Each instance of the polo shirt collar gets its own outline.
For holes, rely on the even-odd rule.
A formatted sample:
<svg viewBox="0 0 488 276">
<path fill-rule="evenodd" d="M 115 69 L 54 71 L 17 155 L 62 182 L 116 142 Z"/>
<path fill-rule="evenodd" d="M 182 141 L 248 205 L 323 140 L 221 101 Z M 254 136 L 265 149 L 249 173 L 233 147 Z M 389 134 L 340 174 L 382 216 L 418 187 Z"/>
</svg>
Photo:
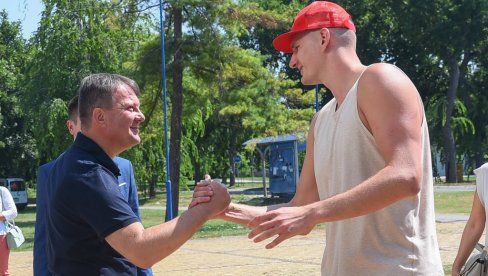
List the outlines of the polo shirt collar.
<svg viewBox="0 0 488 276">
<path fill-rule="evenodd" d="M 77 135 L 73 145 L 80 148 L 85 151 L 93 155 L 100 164 L 105 167 L 109 170 L 116 176 L 120 176 L 120 171 L 115 163 L 105 152 L 102 148 L 91 139 L 84 135 L 83 133 L 79 132 Z"/>
</svg>

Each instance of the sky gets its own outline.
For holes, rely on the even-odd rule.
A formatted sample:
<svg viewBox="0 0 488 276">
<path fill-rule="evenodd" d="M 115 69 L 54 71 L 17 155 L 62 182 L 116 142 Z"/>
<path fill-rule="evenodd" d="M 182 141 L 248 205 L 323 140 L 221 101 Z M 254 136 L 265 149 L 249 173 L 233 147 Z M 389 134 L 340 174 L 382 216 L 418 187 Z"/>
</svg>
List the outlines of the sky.
<svg viewBox="0 0 488 276">
<path fill-rule="evenodd" d="M 22 25 L 22 31 L 23 37 L 27 39 L 31 37 L 32 33 L 36 31 L 43 9 L 43 5 L 41 0 L 0 0 L 0 10 L 6 9 L 10 21 L 16 21 L 20 20 Z"/>
</svg>

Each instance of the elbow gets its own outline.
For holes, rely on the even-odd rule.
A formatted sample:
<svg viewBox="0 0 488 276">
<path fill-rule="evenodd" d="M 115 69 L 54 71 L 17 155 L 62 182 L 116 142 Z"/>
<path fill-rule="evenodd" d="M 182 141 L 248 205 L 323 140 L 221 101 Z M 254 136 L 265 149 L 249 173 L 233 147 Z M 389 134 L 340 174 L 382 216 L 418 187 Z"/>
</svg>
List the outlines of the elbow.
<svg viewBox="0 0 488 276">
<path fill-rule="evenodd" d="M 153 260 L 153 258 L 145 258 L 138 256 L 132 255 L 134 256 L 126 256 L 127 259 L 133 264 L 140 268 L 145 269 L 151 268 L 157 261 L 158 260 Z"/>
<path fill-rule="evenodd" d="M 5 216 L 7 220 L 12 220 L 16 218 L 18 213 L 16 208 L 14 205 L 14 209 L 13 207 L 8 214 L 8 215 Z"/>
<path fill-rule="evenodd" d="M 400 178 L 401 178 L 400 182 L 403 183 L 404 190 L 407 197 L 414 196 L 418 195 L 420 193 L 422 185 L 422 174 L 420 171 L 416 170 L 409 170 L 401 174 Z"/>
<path fill-rule="evenodd" d="M 144 269 L 148 269 L 152 267 L 155 264 L 151 262 L 150 262 L 147 260 L 139 260 L 139 262 L 133 262 L 133 264 L 140 268 Z"/>
</svg>

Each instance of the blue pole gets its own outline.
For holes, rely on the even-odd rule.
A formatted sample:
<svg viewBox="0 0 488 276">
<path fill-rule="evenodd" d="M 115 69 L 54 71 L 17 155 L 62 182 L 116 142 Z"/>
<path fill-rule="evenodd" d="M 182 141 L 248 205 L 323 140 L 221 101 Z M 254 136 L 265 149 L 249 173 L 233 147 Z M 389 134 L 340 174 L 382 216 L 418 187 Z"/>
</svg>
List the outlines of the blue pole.
<svg viewBox="0 0 488 276">
<path fill-rule="evenodd" d="M 172 192 L 170 176 L 170 161 L 169 154 L 168 131 L 167 109 L 166 81 L 165 54 L 164 31 L 164 20 L 162 0 L 159 1 L 160 11 L 160 25 L 161 47 L 161 62 L 162 78 L 164 109 L 164 116 L 165 136 L 166 158 L 166 183 L 167 197 L 166 212 L 168 220 L 173 219 Z"/>
</svg>

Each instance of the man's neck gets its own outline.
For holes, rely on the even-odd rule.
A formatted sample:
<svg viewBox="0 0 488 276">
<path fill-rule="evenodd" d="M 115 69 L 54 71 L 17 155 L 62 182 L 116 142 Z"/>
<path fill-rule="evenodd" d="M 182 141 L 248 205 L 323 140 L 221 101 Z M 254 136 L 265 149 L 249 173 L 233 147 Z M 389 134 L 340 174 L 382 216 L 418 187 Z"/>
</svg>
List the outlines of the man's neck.
<svg viewBox="0 0 488 276">
<path fill-rule="evenodd" d="M 88 131 L 84 131 L 83 134 L 87 137 L 89 138 L 97 144 L 109 157 L 113 159 L 116 156 L 122 152 L 123 151 L 116 151 L 113 146 L 113 143 L 110 141 L 108 141 L 101 136 L 96 133 L 101 133 L 94 130 L 90 130 Z"/>
<path fill-rule="evenodd" d="M 329 89 L 330 89 L 334 97 L 338 103 L 338 105 L 342 104 L 349 91 L 354 84 L 358 79 L 363 72 L 367 67 L 361 63 L 358 57 L 354 54 L 349 56 L 339 55 L 335 61 L 328 64 L 328 69 L 326 74 L 324 77 L 324 85 Z"/>
</svg>

